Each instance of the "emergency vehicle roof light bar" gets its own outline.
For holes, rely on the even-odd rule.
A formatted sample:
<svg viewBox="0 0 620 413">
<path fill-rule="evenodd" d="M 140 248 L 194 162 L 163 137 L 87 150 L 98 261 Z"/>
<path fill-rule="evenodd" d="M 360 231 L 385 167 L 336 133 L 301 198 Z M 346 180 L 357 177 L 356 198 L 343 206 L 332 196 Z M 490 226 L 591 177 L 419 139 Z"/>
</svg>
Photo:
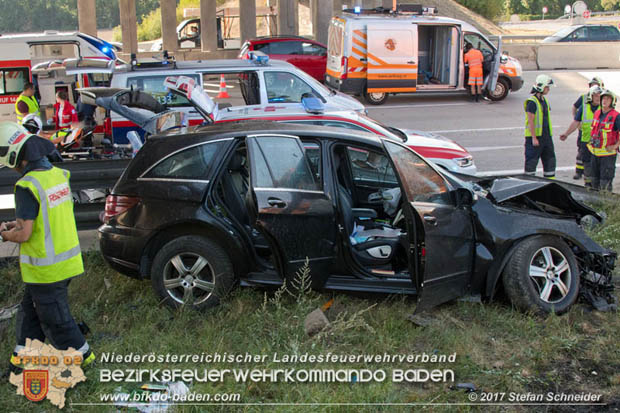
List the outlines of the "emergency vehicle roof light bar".
<svg viewBox="0 0 620 413">
<path fill-rule="evenodd" d="M 130 58 L 131 66 L 131 70 L 150 69 L 165 69 L 176 68 L 176 59 L 172 56 L 169 55 L 167 50 L 163 50 L 160 60 L 150 61 L 145 61 L 141 62 L 137 60 L 136 54 L 132 53 Z M 156 59 L 158 58 L 156 55 L 152 57 Z"/>
<path fill-rule="evenodd" d="M 395 14 L 418 15 L 432 16 L 438 14 L 438 9 L 435 7 L 427 7 L 417 4 L 398 4 L 396 9 L 380 7 L 369 9 L 363 9 L 358 6 L 353 8 L 347 8 L 343 9 L 343 12 L 350 13 L 358 15 L 363 14 Z"/>
<path fill-rule="evenodd" d="M 266 65 L 269 61 L 269 56 L 264 53 L 265 52 L 255 51 L 250 51 L 248 54 L 249 60 L 256 64 L 261 65 Z"/>
</svg>

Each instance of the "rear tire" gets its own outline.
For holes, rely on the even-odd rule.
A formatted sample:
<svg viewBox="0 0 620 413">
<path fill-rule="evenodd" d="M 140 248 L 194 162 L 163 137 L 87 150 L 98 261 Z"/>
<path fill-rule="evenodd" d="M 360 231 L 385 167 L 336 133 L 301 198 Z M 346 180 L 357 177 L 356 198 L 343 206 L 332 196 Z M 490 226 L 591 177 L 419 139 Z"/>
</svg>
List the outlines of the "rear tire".
<svg viewBox="0 0 620 413">
<path fill-rule="evenodd" d="M 487 93 L 488 97 L 493 101 L 500 101 L 507 97 L 508 93 L 509 95 L 510 87 L 508 82 L 505 78 L 498 78 L 495 90 Z"/>
<path fill-rule="evenodd" d="M 573 252 L 563 240 L 552 236 L 540 236 L 526 239 L 520 242 L 509 261 L 503 273 L 503 283 L 506 293 L 514 305 L 523 311 L 532 311 L 540 313 L 549 313 L 554 312 L 558 314 L 566 312 L 577 299 L 579 287 L 579 268 Z"/>
<path fill-rule="evenodd" d="M 153 289 L 163 302 L 173 308 L 178 308 L 189 304 L 193 308 L 202 310 L 217 306 L 232 290 L 236 284 L 236 279 L 230 259 L 225 251 L 216 243 L 206 238 L 200 236 L 190 235 L 177 238 L 165 244 L 155 256 L 151 270 L 151 280 Z"/>
<path fill-rule="evenodd" d="M 384 92 L 376 93 L 371 93 L 367 91 L 364 91 L 364 98 L 369 104 L 376 105 L 382 105 L 388 98 L 388 93 Z"/>
</svg>

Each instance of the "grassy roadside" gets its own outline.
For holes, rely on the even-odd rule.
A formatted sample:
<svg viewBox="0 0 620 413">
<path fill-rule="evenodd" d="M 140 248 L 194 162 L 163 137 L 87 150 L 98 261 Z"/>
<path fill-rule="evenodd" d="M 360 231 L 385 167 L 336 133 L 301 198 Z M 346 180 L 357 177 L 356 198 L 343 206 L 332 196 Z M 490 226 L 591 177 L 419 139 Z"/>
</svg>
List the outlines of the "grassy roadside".
<svg viewBox="0 0 620 413">
<path fill-rule="evenodd" d="M 453 369 L 456 383 L 469 382 L 488 392 L 575 393 L 590 392 L 602 395 L 606 402 L 620 408 L 620 347 L 618 343 L 620 314 L 592 312 L 584 305 L 576 305 L 567 315 L 542 317 L 520 313 L 504 302 L 485 304 L 457 302 L 442 306 L 432 314 L 436 321 L 429 327 L 417 327 L 406 319 L 415 307 L 415 301 L 409 297 L 379 295 L 359 296 L 337 293 L 276 294 L 258 289 L 239 289 L 218 309 L 205 314 L 189 311 L 172 311 L 159 305 L 148 283 L 129 279 L 108 268 L 97 252 L 86 255 L 86 275 L 72 282 L 70 289 L 73 312 L 77 320 L 86 320 L 92 331 L 88 341 L 97 352 L 176 354 L 227 353 L 269 355 L 264 363 L 220 363 L 196 366 L 189 364 L 99 364 L 86 370 L 88 381 L 67 392 L 67 411 L 116 411 L 112 406 L 71 406 L 71 403 L 98 403 L 100 394 L 113 392 L 118 383 L 99 383 L 100 369 L 151 368 L 245 368 L 250 369 L 303 368 L 384 369 L 389 377 L 382 383 L 236 383 L 230 379 L 222 383 L 192 385 L 191 390 L 198 393 L 239 392 L 242 403 L 469 403 L 464 391 L 450 389 L 451 383 L 394 383 L 389 372 L 401 368 Z M 377 363 L 311 364 L 274 362 L 271 354 L 285 354 L 451 354 L 456 352 L 456 362 L 435 364 Z M 0 383 L 0 410 L 21 412 L 56 411 L 48 401 L 36 404 L 14 394 L 15 388 L 5 380 Z M 620 209 L 612 205 L 602 205 L 608 216 L 605 226 L 592 230 L 593 239 L 620 252 Z M 336 299 L 328 314 L 333 327 L 313 338 L 304 333 L 304 316 L 330 299 Z M 0 269 L 4 287 L 0 291 L 0 308 L 20 301 L 22 288 L 17 267 Z M 0 368 L 4 369 L 14 343 L 14 318 L 5 330 L 0 327 Z M 410 411 L 411 407 L 348 406 L 332 407 L 322 406 L 315 411 Z M 234 407 L 242 411 L 306 411 L 309 407 L 273 406 L 254 406 Z M 230 406 L 182 406 L 175 411 L 233 411 Z M 479 406 L 458 406 L 459 411 L 489 410 Z M 555 410 L 581 411 L 589 409 L 567 405 Z M 497 410 L 522 411 L 525 407 L 493 408 Z M 430 411 L 445 411 L 446 406 L 433 406 Z"/>
</svg>

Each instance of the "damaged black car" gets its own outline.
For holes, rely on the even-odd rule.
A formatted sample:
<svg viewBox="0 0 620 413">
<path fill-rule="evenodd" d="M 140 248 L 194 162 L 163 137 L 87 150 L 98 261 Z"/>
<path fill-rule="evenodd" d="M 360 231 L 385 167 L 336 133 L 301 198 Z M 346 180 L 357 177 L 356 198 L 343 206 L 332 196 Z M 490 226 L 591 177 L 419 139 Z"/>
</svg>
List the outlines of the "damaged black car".
<svg viewBox="0 0 620 413">
<path fill-rule="evenodd" d="M 170 306 L 191 305 L 199 309 L 215 306 L 236 286 L 278 285 L 292 281 L 307 262 L 313 289 L 415 294 L 418 299 L 416 313 L 469 294 L 490 301 L 501 288 L 516 307 L 526 311 L 563 313 L 581 297 L 601 308 L 614 305 L 612 275 L 617 255 L 594 242 L 582 229 L 582 220 L 601 220 L 595 211 L 574 199 L 570 192 L 552 181 L 530 181 L 511 178 L 465 181 L 434 166 L 403 144 L 361 132 L 326 127 L 251 121 L 225 123 L 192 128 L 170 124 L 170 113 L 164 111 L 147 120 L 142 116 L 141 125 L 169 125 L 165 133 L 155 128 L 106 199 L 105 222 L 99 229 L 101 250 L 107 262 L 120 273 L 150 281 L 157 295 Z"/>
</svg>

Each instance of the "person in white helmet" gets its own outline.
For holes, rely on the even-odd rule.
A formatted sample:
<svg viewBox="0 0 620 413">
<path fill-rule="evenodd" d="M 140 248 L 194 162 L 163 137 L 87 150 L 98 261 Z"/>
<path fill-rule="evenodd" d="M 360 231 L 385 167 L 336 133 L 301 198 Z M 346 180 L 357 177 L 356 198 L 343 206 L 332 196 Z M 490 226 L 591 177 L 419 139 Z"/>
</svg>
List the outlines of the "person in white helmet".
<svg viewBox="0 0 620 413">
<path fill-rule="evenodd" d="M 589 161 L 589 154 L 586 147 L 584 151 L 585 146 L 589 140 L 590 136 L 589 134 L 584 137 L 581 129 L 578 129 L 577 146 L 578 149 L 576 159 L 575 173 L 573 179 L 577 180 L 583 177 L 586 185 L 587 186 L 591 185 L 585 174 L 585 163 Z M 575 118 L 578 111 L 586 106 L 583 105 L 588 104 L 587 100 L 592 87 L 597 86 L 602 90 L 604 88 L 604 84 L 601 78 L 595 75 L 589 82 L 589 86 L 588 92 L 580 96 L 574 103 L 572 107 L 572 117 Z M 583 159 L 584 155 L 588 159 Z"/>
<path fill-rule="evenodd" d="M 0 223 L 0 241 L 10 241 L 20 244 L 19 258 L 20 270 L 25 287 L 24 295 L 19 308 L 16 325 L 16 344 L 10 364 L 10 371 L 17 374 L 22 371 L 17 354 L 25 347 L 26 339 L 48 341 L 58 350 L 65 350 L 72 346 L 83 354 L 83 366 L 93 361 L 94 355 L 70 312 L 68 300 L 68 285 L 71 279 L 84 273 L 84 269 L 73 210 L 73 202 L 69 182 L 69 172 L 51 165 L 46 157 L 56 149 L 51 141 L 30 133 L 16 122 L 0 122 L 0 164 L 12 169 L 21 175 L 15 186 L 15 207 L 16 221 Z"/>
<path fill-rule="evenodd" d="M 592 188 L 596 190 L 612 191 L 613 187 L 613 180 L 615 176 L 617 153 L 620 146 L 620 114 L 615 110 L 616 100 L 615 94 L 609 90 L 604 90 L 601 94 L 601 104 L 598 110 L 594 114 L 594 119 L 592 125 L 591 138 L 587 146 L 592 155 L 591 162 L 591 172 Z"/>
<path fill-rule="evenodd" d="M 551 108 L 546 96 L 549 92 L 550 88 L 554 83 L 551 77 L 547 75 L 539 75 L 536 79 L 535 83 L 531 91 L 531 95 L 524 103 L 524 108 L 526 113 L 525 124 L 525 163 L 524 168 L 525 174 L 534 175 L 539 161 L 542 161 L 543 167 L 543 176 L 551 179 L 555 179 L 556 159 L 552 137 Z"/>
</svg>

